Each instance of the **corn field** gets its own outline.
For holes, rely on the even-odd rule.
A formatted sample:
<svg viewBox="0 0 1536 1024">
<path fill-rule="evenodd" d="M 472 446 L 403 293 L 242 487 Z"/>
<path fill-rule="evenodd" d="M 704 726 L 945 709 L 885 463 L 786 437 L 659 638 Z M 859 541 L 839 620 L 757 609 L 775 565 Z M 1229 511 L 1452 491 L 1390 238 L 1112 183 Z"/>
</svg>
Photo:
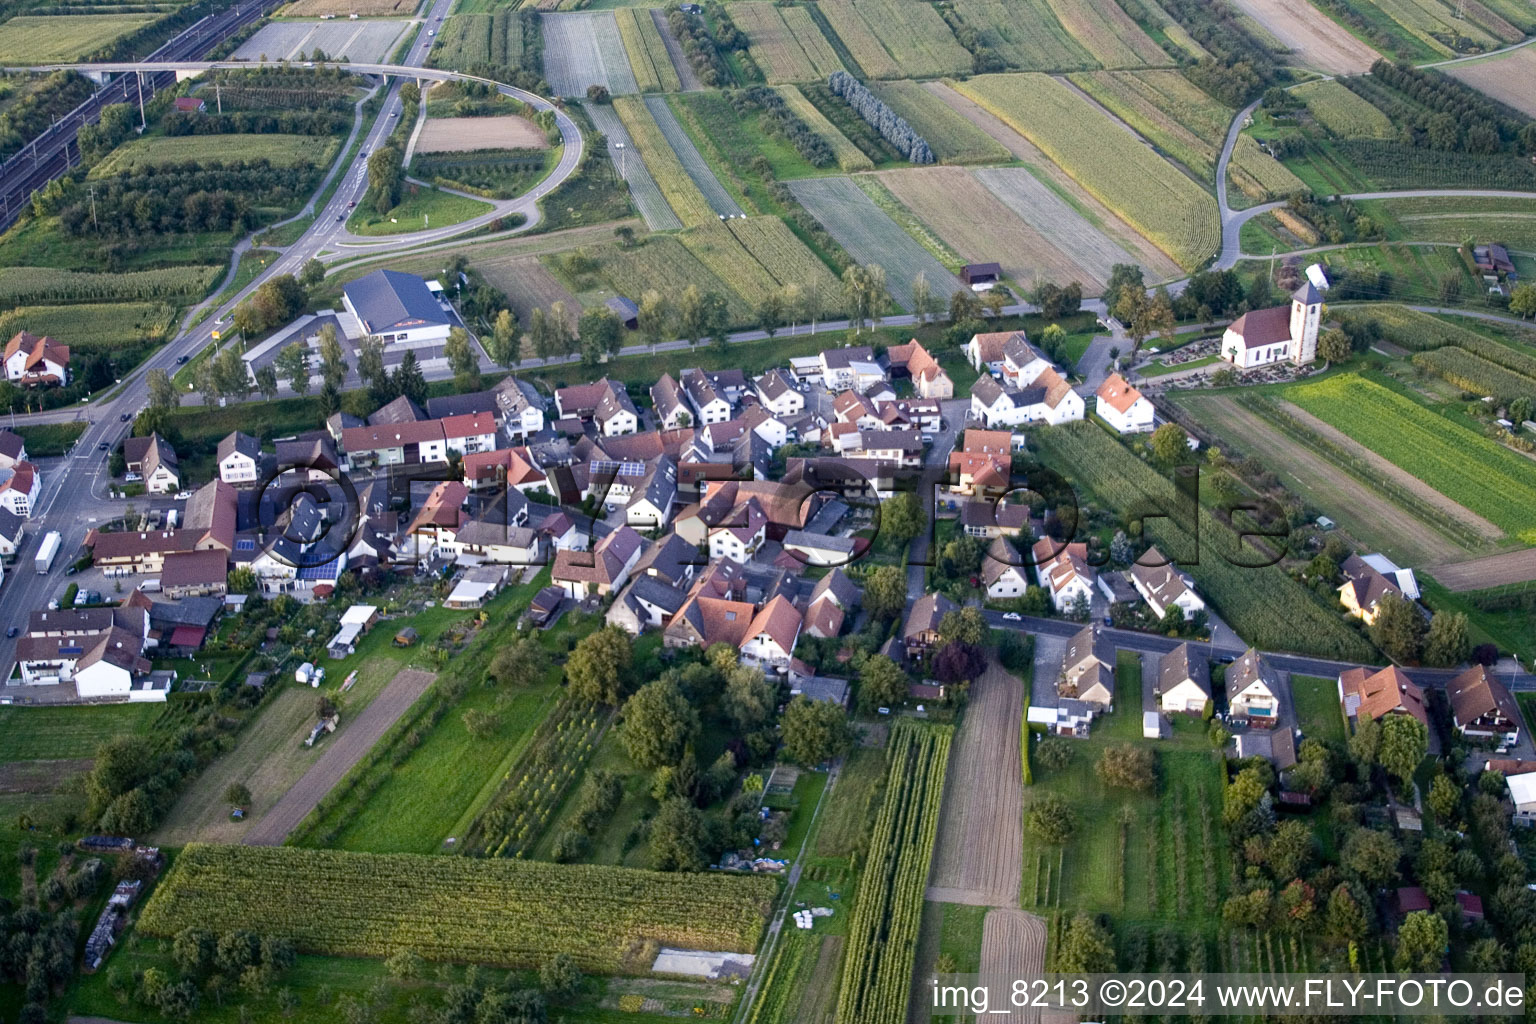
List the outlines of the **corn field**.
<svg viewBox="0 0 1536 1024">
<path fill-rule="evenodd" d="M 198 298 L 205 294 L 224 268 L 213 266 L 168 268 L 109 274 L 36 267 L 0 267 L 0 305 L 8 308 L 17 306 L 124 300 L 147 301 Z"/>
</svg>

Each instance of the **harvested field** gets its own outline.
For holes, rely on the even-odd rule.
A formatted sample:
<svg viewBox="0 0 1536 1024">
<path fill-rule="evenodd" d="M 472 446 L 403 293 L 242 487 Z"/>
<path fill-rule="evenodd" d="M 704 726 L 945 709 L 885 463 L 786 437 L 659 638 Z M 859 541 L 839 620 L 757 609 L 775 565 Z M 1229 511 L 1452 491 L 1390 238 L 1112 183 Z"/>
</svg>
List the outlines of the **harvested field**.
<svg viewBox="0 0 1536 1024">
<path fill-rule="evenodd" d="M 954 111 L 924 85 L 911 81 L 871 82 L 870 89 L 927 140 L 941 163 L 994 163 L 1007 161 L 1010 155 L 1002 145 Z"/>
<path fill-rule="evenodd" d="M 775 89 L 794 113 L 800 117 L 812 131 L 822 138 L 832 149 L 840 170 L 847 173 L 863 170 L 872 170 L 874 165 L 870 158 L 834 124 L 794 85 L 781 85 Z"/>
<path fill-rule="evenodd" d="M 256 823 L 242 840 L 248 845 L 279 845 L 356 763 L 362 759 L 390 726 L 421 696 L 436 677 L 436 673 L 404 668 L 356 718 L 323 742 L 327 744 L 321 756 L 299 780 Z"/>
<path fill-rule="evenodd" d="M 730 9 L 731 18 L 750 41 L 749 53 L 766 75 L 769 84 L 778 84 L 821 80 L 844 67 L 806 9 L 795 7 L 781 7 L 765 2 L 733 3 Z"/>
<path fill-rule="evenodd" d="M 1454 592 L 1481 590 L 1502 586 L 1525 583 L 1536 580 L 1536 547 L 1455 563 L 1429 566 L 1426 570 L 1441 585 Z"/>
<path fill-rule="evenodd" d="M 715 215 L 729 217 L 740 216 L 745 213 L 724 188 L 676 118 L 664 97 L 646 97 L 644 102 L 666 142 L 689 177 L 703 195 Z"/>
<path fill-rule="evenodd" d="M 1198 267 L 1214 253 L 1219 241 L 1217 206 L 1213 196 L 1130 134 L 1116 129 L 1090 102 L 1069 86 L 1041 74 L 981 75 L 956 87 L 1034 143 L 1088 191 L 1186 268 Z"/>
<path fill-rule="evenodd" d="M 621 170 L 637 208 L 651 230 L 680 229 L 683 223 L 667 202 L 621 119 L 613 107 L 609 105 L 588 104 L 584 107 L 597 130 L 605 136 L 612 165 Z M 617 149 L 617 145 L 623 145 L 623 152 Z"/>
<path fill-rule="evenodd" d="M 997 908 L 989 911 L 984 921 L 980 960 L 980 974 L 1000 978 L 1020 978 L 1040 975 L 1044 973 L 1047 935 L 1044 919 L 1024 911 L 1008 908 Z M 1019 1009 L 995 1019 L 1021 1022 L 1035 1022 L 1041 1019 L 1041 1011 Z M 1052 1015 L 1052 1019 L 1075 1020 L 1073 1016 Z"/>
<path fill-rule="evenodd" d="M 1367 100 L 1334 79 L 1304 84 L 1292 90 L 1293 95 L 1303 100 L 1313 118 L 1332 134 L 1345 138 L 1391 139 L 1395 131 L 1389 117 Z"/>
<path fill-rule="evenodd" d="M 630 8 L 615 10 L 615 18 L 630 61 L 631 67 L 641 91 L 678 91 L 681 87 L 679 77 L 649 11 Z"/>
<path fill-rule="evenodd" d="M 28 793 L 33 794 L 54 792 L 78 776 L 90 770 L 94 763 L 94 758 L 75 758 L 69 759 L 29 760 L 0 763 L 0 794 Z"/>
<path fill-rule="evenodd" d="M 982 43 L 995 52 L 1008 66 L 1021 70 L 1048 71 L 1078 70 L 1096 67 L 1098 63 L 1061 23 L 1047 0 L 955 0 L 954 9 L 964 23 L 978 31 Z"/>
<path fill-rule="evenodd" d="M 416 147 L 417 153 L 462 152 L 490 149 L 548 149 L 548 141 L 541 129 L 531 121 L 521 116 L 511 115 L 495 117 L 456 117 L 428 119 L 422 128 Z"/>
<path fill-rule="evenodd" d="M 363 16 L 409 15 L 414 13 L 420 0 L 296 0 L 281 11 L 285 17 L 315 17 L 327 14 L 344 16 L 354 13 Z"/>
<path fill-rule="evenodd" d="M 1454 65 L 1443 69 L 1445 73 L 1536 119 L 1536 49 L 1536 45 L 1528 45 L 1512 52 L 1484 60 Z"/>
<path fill-rule="evenodd" d="M 1170 64 L 1170 57 L 1122 9 L 1118 3 L 1101 0 L 1047 0 L 1063 27 L 1079 43 L 1105 68 L 1114 69 Z"/>
<path fill-rule="evenodd" d="M 962 285 L 947 269 L 888 216 L 846 176 L 791 181 L 789 186 L 796 199 L 827 228 L 837 242 L 859 263 L 882 265 L 886 272 L 888 289 L 898 305 L 907 311 L 912 308 L 911 281 L 920 273 L 924 274 L 934 295 L 950 295 Z"/>
<path fill-rule="evenodd" d="M 1096 284 L 1107 281 L 1113 266 L 1133 258 L 1125 247 L 1097 228 L 1033 174 L 1029 168 L 979 168 L 973 175 L 1004 204 L 1046 239 L 1070 240 L 1071 250 L 1067 257 L 1080 268 L 1085 291 Z M 1149 274 L 1155 276 L 1159 270 L 1148 267 Z"/>
<path fill-rule="evenodd" d="M 1330 74 L 1364 73 L 1380 55 L 1366 43 L 1356 37 L 1304 0 L 1235 0 L 1235 5 L 1265 28 L 1305 66 Z"/>
<path fill-rule="evenodd" d="M 925 78 L 970 72 L 972 66 L 971 55 L 957 42 L 948 26 L 931 5 L 910 0 L 822 0 L 819 9 L 868 77 L 877 78 Z"/>
<path fill-rule="evenodd" d="M 256 60 L 264 53 L 271 59 L 302 59 L 318 48 L 332 58 L 344 58 L 355 63 L 379 63 L 388 59 L 404 33 L 413 23 L 404 20 L 350 21 L 328 21 L 308 22 L 279 21 L 266 24 L 236 50 L 233 59 Z"/>
<path fill-rule="evenodd" d="M 677 74 L 683 91 L 694 91 L 702 89 L 703 85 L 687 59 L 686 55 L 666 19 L 666 12 L 660 9 L 650 10 L 653 23 Z"/>
<path fill-rule="evenodd" d="M 0 62 L 18 66 L 77 60 L 92 55 L 117 39 L 157 20 L 161 14 L 134 13 L 130 14 L 88 14 L 43 16 L 25 15 L 14 17 L 0 25 Z"/>
<path fill-rule="evenodd" d="M 1072 82 L 1162 150 L 1205 181 L 1213 181 L 1216 161 L 1235 111 L 1217 101 L 1191 83 L 1181 72 L 1162 70 L 1139 72 L 1094 72 L 1071 75 Z"/>
<path fill-rule="evenodd" d="M 614 95 L 634 94 L 639 90 L 612 11 L 598 12 L 546 13 L 541 18 L 544 34 L 544 75 L 553 93 L 560 97 L 584 97 L 588 86 L 595 84 L 605 86 Z"/>
<path fill-rule="evenodd" d="M 1007 275 L 1026 289 L 1038 280 L 1064 283 L 1078 279 L 1089 294 L 1098 291 L 1104 282 L 1025 221 L 965 169 L 954 167 L 931 167 L 882 172 L 877 175 L 903 205 L 914 213 L 966 262 L 998 261 Z"/>
<path fill-rule="evenodd" d="M 1023 710 L 1023 684 L 993 660 L 973 685 L 970 705 L 956 740 L 942 811 L 941 823 L 926 899 L 985 906 L 1016 906 L 1022 878 L 1022 779 L 1020 759 L 1020 733 Z"/>
<path fill-rule="evenodd" d="M 945 104 L 996 141 L 1015 157 L 1028 165 L 1026 173 L 1034 177 L 1042 192 L 1037 200 L 1033 186 L 1017 185 L 1026 191 L 1032 207 L 1038 205 L 1041 213 L 1035 214 L 1014 208 L 1041 231 L 1049 230 L 1042 223 L 1061 215 L 1044 197 L 1052 197 L 1146 270 L 1149 281 L 1165 281 L 1184 276 L 1181 268 L 1160 249 L 1100 202 L 1028 140 L 996 116 L 945 83 L 931 82 L 924 86 Z M 1126 261 L 1124 255 L 1115 254 L 1109 264 Z M 993 171 L 980 176 L 985 182 Z M 1013 205 L 1005 193 L 1001 198 Z"/>
<path fill-rule="evenodd" d="M 471 263 L 481 274 L 487 283 L 503 292 L 507 297 L 521 327 L 525 329 L 530 322 L 533 310 L 537 308 L 547 310 L 556 302 L 563 302 L 568 314 L 569 328 L 575 329 L 581 306 L 573 295 L 540 263 L 534 254 L 482 260 L 477 258 Z"/>
</svg>

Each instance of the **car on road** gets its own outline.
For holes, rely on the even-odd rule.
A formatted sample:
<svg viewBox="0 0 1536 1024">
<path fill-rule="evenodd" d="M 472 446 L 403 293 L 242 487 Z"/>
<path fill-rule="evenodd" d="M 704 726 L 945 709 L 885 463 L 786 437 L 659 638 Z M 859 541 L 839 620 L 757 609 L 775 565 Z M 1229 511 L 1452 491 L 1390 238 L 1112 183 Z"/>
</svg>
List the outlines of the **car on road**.
<svg viewBox="0 0 1536 1024">
<path fill-rule="evenodd" d="M 344 215 L 338 215 L 335 220 L 339 223 L 344 221 Z"/>
<path fill-rule="evenodd" d="M 1007 612 L 1002 617 L 1003 619 L 1009 621 L 1022 621 L 1022 617 L 1019 613 L 1013 612 Z"/>
<path fill-rule="evenodd" d="M 174 496 L 174 500 L 188 500 L 192 495 L 192 491 L 183 490 L 178 492 Z"/>
<path fill-rule="evenodd" d="M 7 637 L 12 638 L 16 637 L 20 631 L 18 626 L 12 626 L 7 631 Z"/>
<path fill-rule="evenodd" d="M 920 434 L 920 440 L 924 443 L 933 443 L 935 440 L 935 436 L 931 434 Z"/>
<path fill-rule="evenodd" d="M 120 415 L 120 422 L 129 422 L 132 418 L 132 413 L 124 413 Z"/>
<path fill-rule="evenodd" d="M 347 208 L 352 209 L 356 207 L 356 200 L 347 202 Z"/>
<path fill-rule="evenodd" d="M 189 357 L 185 355 L 181 355 L 176 360 L 177 365 L 182 365 L 188 362 Z"/>
<path fill-rule="evenodd" d="M 103 451 L 107 451 L 110 449 L 110 445 L 106 442 L 102 442 L 98 444 L 98 450 Z"/>
<path fill-rule="evenodd" d="M 428 34 L 429 38 L 435 36 L 435 30 L 429 30 Z"/>
</svg>

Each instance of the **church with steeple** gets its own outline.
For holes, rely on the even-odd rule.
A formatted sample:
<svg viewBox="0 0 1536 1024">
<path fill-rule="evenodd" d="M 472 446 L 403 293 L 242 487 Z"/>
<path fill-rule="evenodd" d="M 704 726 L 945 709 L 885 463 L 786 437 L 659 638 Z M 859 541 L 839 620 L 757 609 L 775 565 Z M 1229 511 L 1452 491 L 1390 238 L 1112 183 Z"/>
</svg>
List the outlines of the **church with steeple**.
<svg viewBox="0 0 1536 1024">
<path fill-rule="evenodd" d="M 1288 360 L 1299 366 L 1315 361 L 1322 303 L 1322 295 L 1309 280 L 1291 295 L 1291 304 L 1247 312 L 1238 318 L 1225 330 L 1220 349 L 1221 357 L 1241 369 L 1256 368 Z"/>
</svg>

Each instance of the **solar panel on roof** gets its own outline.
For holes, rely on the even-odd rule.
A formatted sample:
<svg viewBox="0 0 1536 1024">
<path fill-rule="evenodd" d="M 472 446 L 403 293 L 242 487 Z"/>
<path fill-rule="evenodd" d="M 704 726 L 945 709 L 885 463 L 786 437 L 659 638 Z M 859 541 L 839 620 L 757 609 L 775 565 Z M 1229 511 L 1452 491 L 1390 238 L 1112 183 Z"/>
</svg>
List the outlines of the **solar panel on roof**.
<svg viewBox="0 0 1536 1024">
<path fill-rule="evenodd" d="M 297 572 L 297 578 L 301 580 L 328 580 L 334 578 L 337 574 L 339 556 L 319 565 L 309 566 L 301 566 Z"/>
<path fill-rule="evenodd" d="M 235 550 L 240 551 L 247 551 L 254 550 L 255 546 L 255 540 L 248 538 L 236 539 Z"/>
</svg>

